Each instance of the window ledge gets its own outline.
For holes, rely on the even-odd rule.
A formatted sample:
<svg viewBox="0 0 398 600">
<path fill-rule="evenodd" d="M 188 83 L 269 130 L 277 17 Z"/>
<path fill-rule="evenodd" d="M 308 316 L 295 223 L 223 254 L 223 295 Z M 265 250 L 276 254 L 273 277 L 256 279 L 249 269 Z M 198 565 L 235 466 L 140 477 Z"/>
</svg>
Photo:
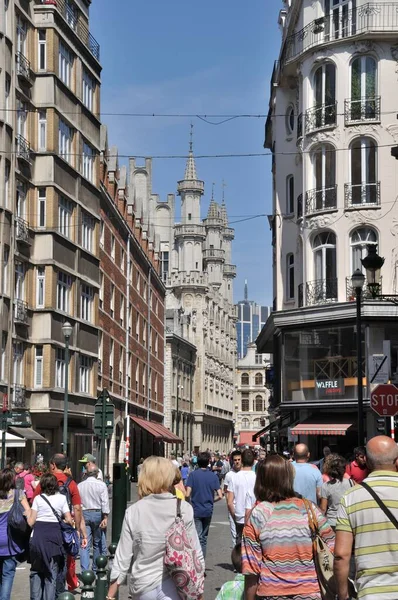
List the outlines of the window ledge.
<svg viewBox="0 0 398 600">
<path fill-rule="evenodd" d="M 376 204 L 374 203 L 370 204 L 363 203 L 365 204 L 360 204 L 353 206 L 345 207 L 343 211 L 348 212 L 359 210 L 370 210 L 381 209 L 381 204 Z"/>
</svg>

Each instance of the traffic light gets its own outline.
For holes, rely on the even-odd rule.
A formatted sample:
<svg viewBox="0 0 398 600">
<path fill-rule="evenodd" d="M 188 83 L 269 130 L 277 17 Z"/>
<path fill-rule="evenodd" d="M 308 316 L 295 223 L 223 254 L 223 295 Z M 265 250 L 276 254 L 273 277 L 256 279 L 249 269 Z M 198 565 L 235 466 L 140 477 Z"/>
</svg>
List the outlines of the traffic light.
<svg viewBox="0 0 398 600">
<path fill-rule="evenodd" d="M 387 435 L 387 422 L 386 418 L 377 418 L 376 421 L 376 425 L 377 433 L 381 435 Z"/>
</svg>

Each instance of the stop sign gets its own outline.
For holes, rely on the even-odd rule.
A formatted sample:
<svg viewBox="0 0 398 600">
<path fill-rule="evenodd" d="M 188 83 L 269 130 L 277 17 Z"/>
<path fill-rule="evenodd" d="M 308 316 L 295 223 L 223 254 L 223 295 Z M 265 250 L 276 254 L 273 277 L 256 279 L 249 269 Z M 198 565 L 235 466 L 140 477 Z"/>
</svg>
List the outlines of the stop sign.
<svg viewBox="0 0 398 600">
<path fill-rule="evenodd" d="M 371 408 L 381 417 L 395 416 L 398 412 L 398 389 L 395 385 L 389 384 L 380 384 L 371 392 Z"/>
</svg>

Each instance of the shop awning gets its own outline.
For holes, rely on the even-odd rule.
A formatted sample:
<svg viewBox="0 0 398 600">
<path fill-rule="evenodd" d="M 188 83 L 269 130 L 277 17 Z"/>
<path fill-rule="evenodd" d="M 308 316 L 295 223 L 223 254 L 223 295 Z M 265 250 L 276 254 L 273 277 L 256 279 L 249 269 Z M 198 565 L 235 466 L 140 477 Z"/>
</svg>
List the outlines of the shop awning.
<svg viewBox="0 0 398 600">
<path fill-rule="evenodd" d="M 254 432 L 252 431 L 244 431 L 239 433 L 239 438 L 238 445 L 247 445 L 251 447 L 255 446 L 256 444 L 254 440 L 253 441 L 253 436 Z"/>
<path fill-rule="evenodd" d="M 295 426 L 291 428 L 290 433 L 293 435 L 341 435 L 341 436 L 346 435 L 347 430 L 354 424 L 350 423 L 339 423 L 335 424 L 322 422 L 322 423 L 311 421 L 304 421 L 304 422 Z"/>
<path fill-rule="evenodd" d="M 162 441 L 170 443 L 183 443 L 183 440 L 177 436 L 171 431 L 163 425 L 159 423 L 148 421 L 140 417 L 131 416 L 132 421 L 140 427 L 145 430 L 154 437 L 156 441 Z"/>
<path fill-rule="evenodd" d="M 285 414 L 281 415 L 262 429 L 258 431 L 252 435 L 252 441 L 255 442 L 259 437 L 272 430 L 279 429 L 288 425 L 291 421 L 292 416 L 289 412 Z"/>
<path fill-rule="evenodd" d="M 38 441 L 39 442 L 47 443 L 47 440 L 41 435 L 37 432 L 30 428 L 24 427 L 9 427 L 9 431 L 26 440 Z"/>
<path fill-rule="evenodd" d="M 6 448 L 24 448 L 26 445 L 26 441 L 18 436 L 14 435 L 10 433 L 6 432 L 6 437 L 5 441 L 6 445 Z M 1 436 L 0 434 L 0 438 L 1 440 Z"/>
</svg>

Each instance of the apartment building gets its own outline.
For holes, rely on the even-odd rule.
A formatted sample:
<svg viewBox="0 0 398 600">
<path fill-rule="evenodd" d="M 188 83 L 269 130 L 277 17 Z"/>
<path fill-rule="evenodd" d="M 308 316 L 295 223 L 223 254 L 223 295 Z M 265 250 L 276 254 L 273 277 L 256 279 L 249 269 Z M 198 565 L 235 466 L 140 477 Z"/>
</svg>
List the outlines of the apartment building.
<svg viewBox="0 0 398 600">
<path fill-rule="evenodd" d="M 99 180 L 100 121 L 100 79 L 99 46 L 89 31 L 89 0 L 58 0 L 53 2 L 6 0 L 0 7 L 0 149 L 0 250 L 2 261 L 0 276 L 1 351 L 0 370 L 0 392 L 11 410 L 19 414 L 13 422 L 31 426 L 18 431 L 27 441 L 24 458 L 32 461 L 39 452 L 45 457 L 62 447 L 63 403 L 65 384 L 69 390 L 69 450 L 73 460 L 92 447 L 92 417 L 97 388 L 100 202 Z M 65 341 L 61 327 L 66 320 L 71 323 L 69 378 L 65 382 Z"/>
<path fill-rule="evenodd" d="M 274 390 L 275 416 L 279 416 L 281 445 L 300 440 L 310 444 L 313 456 L 320 454 L 323 444 L 338 449 L 343 454 L 356 445 L 358 421 L 357 412 L 357 335 L 361 335 L 363 355 L 365 418 L 368 437 L 376 432 L 375 415 L 369 408 L 371 388 L 369 365 L 374 354 L 385 354 L 390 362 L 390 376 L 397 372 L 398 358 L 397 307 L 390 302 L 373 299 L 366 281 L 363 293 L 363 331 L 357 332 L 355 322 L 355 295 L 350 278 L 357 268 L 365 274 L 361 260 L 367 255 L 370 246 L 385 258 L 382 276 L 382 293 L 397 294 L 397 163 L 391 155 L 391 147 L 397 144 L 398 137 L 396 96 L 398 91 L 397 64 L 398 15 L 396 2 L 352 0 L 284 0 L 279 20 L 282 38 L 280 53 L 273 72 L 265 144 L 273 153 L 273 242 L 274 310 L 257 340 L 258 352 L 273 352 L 275 368 Z"/>
</svg>

